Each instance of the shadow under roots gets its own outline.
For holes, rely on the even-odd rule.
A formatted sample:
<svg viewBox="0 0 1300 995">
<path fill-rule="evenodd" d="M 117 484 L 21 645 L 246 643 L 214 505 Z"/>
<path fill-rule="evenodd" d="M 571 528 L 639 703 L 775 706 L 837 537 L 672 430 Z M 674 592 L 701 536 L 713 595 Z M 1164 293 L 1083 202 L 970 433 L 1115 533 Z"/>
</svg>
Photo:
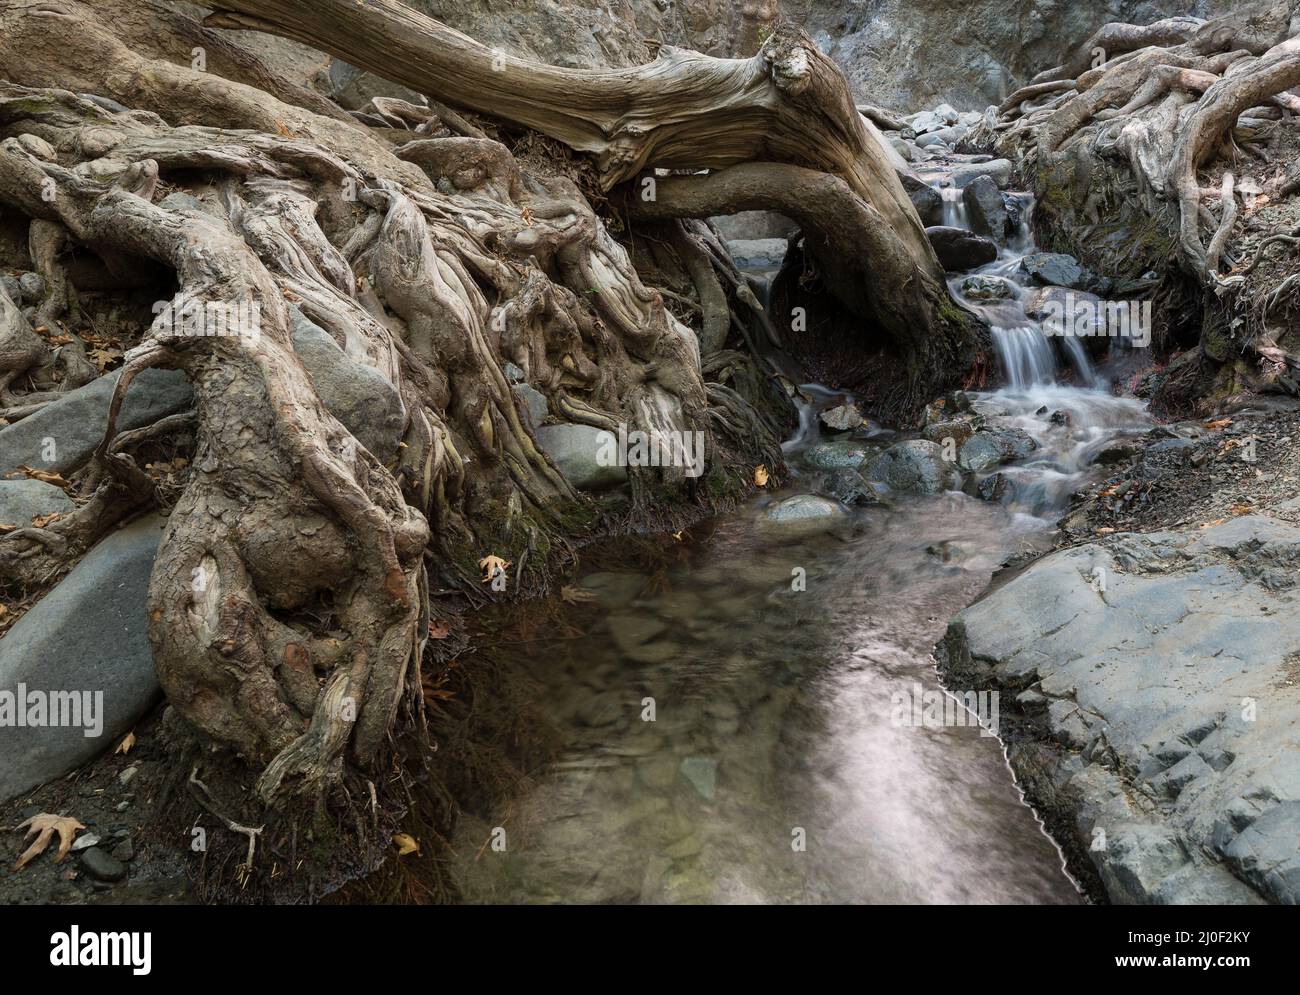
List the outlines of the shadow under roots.
<svg viewBox="0 0 1300 995">
<path fill-rule="evenodd" d="M 882 327 L 851 311 L 827 288 L 813 261 L 805 258 L 801 245 L 792 244 L 782 268 L 773 280 L 769 301 L 773 321 L 788 351 L 801 366 L 808 380 L 830 388 L 854 391 L 865 408 L 887 423 L 904 425 L 916 422 L 927 403 L 953 389 L 977 389 L 985 386 L 994 367 L 987 332 L 975 318 L 950 301 L 936 307 L 938 328 L 928 335 L 919 331 L 923 315 L 915 315 L 918 330 L 914 342 L 904 349 Z"/>
</svg>

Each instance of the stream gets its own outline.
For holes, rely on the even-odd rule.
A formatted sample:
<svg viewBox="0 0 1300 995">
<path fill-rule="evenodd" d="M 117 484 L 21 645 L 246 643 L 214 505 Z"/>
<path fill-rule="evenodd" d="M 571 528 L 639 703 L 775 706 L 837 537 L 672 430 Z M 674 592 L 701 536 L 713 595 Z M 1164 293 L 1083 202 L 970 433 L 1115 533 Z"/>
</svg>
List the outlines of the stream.
<svg viewBox="0 0 1300 995">
<path fill-rule="evenodd" d="M 601 569 L 571 581 L 591 594 L 581 637 L 544 644 L 525 663 L 565 741 L 559 757 L 501 810 L 464 818 L 454 841 L 454 872 L 468 901 L 522 903 L 1075 903 L 1084 902 L 1055 845 L 1017 788 L 999 741 L 971 723 L 915 724 L 898 720 L 897 699 L 941 691 L 931 655 L 951 616 L 979 596 L 995 570 L 1015 554 L 1049 550 L 1055 520 L 1089 475 L 1092 460 L 1110 441 L 1148 425 L 1140 402 L 1111 396 L 1076 339 L 1051 339 L 1023 312 L 1020 258 L 1033 247 L 1027 220 L 995 261 L 974 272 L 1014 283 L 1012 298 L 968 303 L 993 326 L 1003 388 L 970 396 L 990 425 L 1020 428 L 1038 445 L 1026 459 L 998 468 L 1010 486 L 1001 504 L 959 490 L 849 510 L 831 529 L 779 528 L 768 519 L 773 501 L 819 491 L 825 475 L 809 467 L 808 452 L 829 442 L 815 414 L 846 396 L 806 385 L 800 429 L 784 448 L 794 473 L 784 489 L 683 535 L 679 558 L 658 575 Z M 870 423 L 844 436 L 878 448 L 909 437 Z M 959 202 L 948 194 L 946 224 L 965 225 Z M 486 843 L 497 825 L 505 831 L 499 848 Z M 969 273 L 951 278 L 955 295 Z"/>
</svg>

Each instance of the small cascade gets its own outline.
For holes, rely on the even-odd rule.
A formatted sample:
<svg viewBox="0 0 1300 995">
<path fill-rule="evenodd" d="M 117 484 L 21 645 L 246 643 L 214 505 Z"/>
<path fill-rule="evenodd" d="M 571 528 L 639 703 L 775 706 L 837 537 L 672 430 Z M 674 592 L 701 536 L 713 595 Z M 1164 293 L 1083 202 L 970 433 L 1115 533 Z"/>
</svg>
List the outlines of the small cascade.
<svg viewBox="0 0 1300 995">
<path fill-rule="evenodd" d="M 969 223 L 962 190 L 951 186 L 937 188 L 942 200 L 942 222 L 944 226 L 960 228 L 969 230 Z"/>
<path fill-rule="evenodd" d="M 1001 371 L 1010 387 L 1016 390 L 1035 385 L 1054 383 L 1057 367 L 1055 354 L 1049 341 L 1038 328 L 1027 326 L 1005 328 L 995 326 L 991 330 L 993 342 L 998 355 Z"/>
</svg>

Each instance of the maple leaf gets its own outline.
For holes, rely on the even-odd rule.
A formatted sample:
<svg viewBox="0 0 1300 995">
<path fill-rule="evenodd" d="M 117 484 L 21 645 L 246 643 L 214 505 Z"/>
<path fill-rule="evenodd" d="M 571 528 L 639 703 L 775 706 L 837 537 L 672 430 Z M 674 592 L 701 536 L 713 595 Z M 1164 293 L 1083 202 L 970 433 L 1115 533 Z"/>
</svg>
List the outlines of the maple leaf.
<svg viewBox="0 0 1300 995">
<path fill-rule="evenodd" d="M 59 834 L 60 845 L 53 863 L 59 863 L 66 857 L 70 849 L 77 830 L 84 830 L 86 827 L 74 818 L 46 813 L 41 813 L 16 826 L 17 832 L 27 828 L 27 837 L 38 834 L 37 838 L 19 858 L 13 869 L 18 871 L 37 856 L 45 851 L 55 831 Z"/>
<path fill-rule="evenodd" d="M 753 477 L 755 486 L 760 487 L 765 487 L 769 480 L 769 474 L 765 466 L 761 464 L 755 468 Z"/>
<path fill-rule="evenodd" d="M 495 555 L 487 555 L 478 562 L 478 566 L 484 570 L 484 576 L 481 581 L 485 583 L 493 579 L 498 572 L 504 573 L 509 566 L 511 565 L 512 561 L 507 561 Z"/>
<path fill-rule="evenodd" d="M 595 598 L 594 592 L 578 586 L 564 586 L 561 590 L 561 600 L 566 603 L 574 605 L 591 601 Z"/>
<path fill-rule="evenodd" d="M 428 626 L 430 638 L 437 640 L 445 639 L 450 634 L 450 624 L 444 620 L 431 620 Z"/>
<path fill-rule="evenodd" d="M 393 842 L 398 848 L 397 854 L 399 857 L 412 853 L 420 853 L 420 847 L 418 841 L 410 835 L 405 833 L 399 833 L 394 835 Z"/>
<path fill-rule="evenodd" d="M 136 737 L 133 730 L 125 736 L 119 744 L 114 753 L 124 755 L 129 753 L 136 743 Z"/>
<path fill-rule="evenodd" d="M 122 358 L 123 354 L 122 350 L 114 348 L 94 348 L 88 354 L 88 358 L 97 366 L 101 373 L 105 371 L 107 366 L 111 363 Z"/>
</svg>

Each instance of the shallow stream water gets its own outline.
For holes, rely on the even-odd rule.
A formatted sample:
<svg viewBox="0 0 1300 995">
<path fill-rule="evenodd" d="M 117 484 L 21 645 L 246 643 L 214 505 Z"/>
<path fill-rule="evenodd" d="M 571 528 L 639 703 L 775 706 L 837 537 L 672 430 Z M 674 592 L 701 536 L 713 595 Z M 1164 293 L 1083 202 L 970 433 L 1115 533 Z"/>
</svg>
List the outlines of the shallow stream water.
<svg viewBox="0 0 1300 995">
<path fill-rule="evenodd" d="M 1018 551 L 1049 549 L 1052 524 L 1106 442 L 1146 424 L 1140 404 L 1097 390 L 1091 366 L 1047 340 L 1012 299 L 997 304 L 993 322 L 1006 388 L 976 396 L 975 406 L 994 424 L 1023 428 L 1039 445 L 1030 458 L 1001 470 L 1014 484 L 1015 498 L 1003 505 L 956 492 L 857 510 L 831 531 L 790 530 L 767 523 L 763 509 L 775 499 L 817 490 L 817 475 L 798 471 L 784 491 L 684 535 L 679 562 L 657 575 L 603 569 L 572 582 L 591 593 L 585 636 L 540 645 L 524 666 L 544 690 L 541 707 L 563 732 L 564 750 L 527 791 L 485 818 L 465 819 L 456 842 L 456 873 L 467 900 L 485 902 L 1075 903 L 1082 901 L 1057 848 L 1019 793 L 998 740 L 971 724 L 932 727 L 900 721 L 898 699 L 941 690 L 931 655 L 951 616 L 978 596 L 997 567 Z M 840 397 L 809 385 L 800 429 L 785 448 L 793 467 L 802 449 L 821 441 L 815 411 Z M 983 271 L 1015 280 L 1019 256 L 1032 247 L 1026 233 Z M 1074 359 L 1075 387 L 1056 383 L 1058 356 Z M 503 850 L 487 845 L 494 826 L 504 828 Z"/>
</svg>

